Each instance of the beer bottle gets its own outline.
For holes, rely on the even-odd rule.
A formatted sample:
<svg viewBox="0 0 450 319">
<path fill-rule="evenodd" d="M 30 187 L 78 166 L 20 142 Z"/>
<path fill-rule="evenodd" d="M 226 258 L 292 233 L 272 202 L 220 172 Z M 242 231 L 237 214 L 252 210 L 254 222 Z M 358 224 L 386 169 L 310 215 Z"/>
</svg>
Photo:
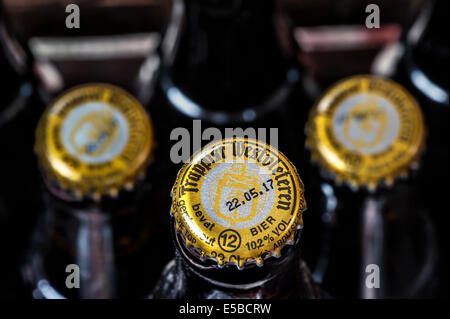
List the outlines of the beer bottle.
<svg viewBox="0 0 450 319">
<path fill-rule="evenodd" d="M 172 0 L 143 0 L 138 3 L 125 0 L 118 0 L 106 5 L 96 2 L 75 3 L 67 0 L 51 0 L 43 2 L 19 2 L 12 0 L 1 1 L 9 32 L 17 39 L 18 47 L 31 67 L 38 82 L 39 95 L 48 104 L 56 95 L 69 88 L 88 82 L 107 82 L 124 88 L 134 93 L 136 81 L 147 88 L 146 96 L 150 97 L 156 81 L 155 75 L 159 66 L 158 48 L 172 7 Z"/>
<path fill-rule="evenodd" d="M 381 298 L 386 297 L 421 297 L 433 295 L 434 275 L 437 257 L 437 250 L 433 224 L 428 213 L 428 205 L 423 199 L 422 175 L 419 169 L 420 159 L 425 148 L 425 125 L 421 109 L 410 93 L 393 81 L 369 75 L 358 75 L 340 81 L 327 90 L 312 109 L 306 127 L 306 146 L 311 152 L 311 161 L 318 165 L 309 178 L 315 181 L 312 185 L 313 196 L 309 201 L 314 210 L 322 211 L 320 218 L 327 221 L 324 226 L 327 238 L 314 275 L 332 295 L 339 297 Z"/>
<path fill-rule="evenodd" d="M 287 158 L 275 148 L 257 140 L 245 138 L 229 138 L 211 143 L 193 156 L 190 162 L 182 167 L 173 186 L 171 215 L 173 239 L 176 247 L 176 257 L 166 267 L 152 294 L 152 298 L 320 298 L 320 289 L 316 286 L 306 265 L 299 256 L 300 251 L 299 242 L 303 225 L 302 214 L 306 207 L 303 185 L 295 168 Z"/>
<path fill-rule="evenodd" d="M 446 203 L 446 187 L 437 187 L 436 180 L 447 180 L 449 176 L 448 164 L 449 160 L 449 152 L 447 136 L 450 134 L 447 120 L 449 116 L 449 88 L 447 71 L 449 63 L 449 48 L 447 32 L 445 27 L 447 23 L 449 5 L 448 1 L 442 0 L 425 2 L 420 15 L 411 28 L 407 29 L 404 34 L 404 53 L 392 78 L 401 83 L 415 95 L 422 107 L 429 132 L 427 152 L 422 165 L 425 172 L 424 186 L 426 185 L 424 194 L 437 227 L 437 234 L 442 251 L 448 251 L 447 239 L 446 216 L 442 212 L 442 208 Z M 448 287 L 445 283 L 448 278 L 448 259 L 443 256 L 439 266 L 441 281 L 440 295 L 448 295 Z"/>
<path fill-rule="evenodd" d="M 26 107 L 30 101 L 34 90 L 32 81 L 29 75 L 26 63 L 22 58 L 21 52 L 17 47 L 17 40 L 11 36 L 5 24 L 2 7 L 0 6 L 0 81 L 2 84 L 0 91 L 2 98 L 0 105 L 0 145 L 4 148 L 10 150 L 8 143 L 8 135 L 17 134 L 15 130 L 16 124 L 19 121 L 23 122 L 26 126 L 30 124 L 31 113 Z M 26 128 L 21 128 L 23 132 L 27 132 Z M 12 158 L 19 154 L 13 154 Z M 2 161 L 7 159 L 1 159 Z"/>
<path fill-rule="evenodd" d="M 404 48 L 404 53 L 394 71 L 397 71 L 391 76 L 397 81 L 404 84 L 418 99 L 422 107 L 429 125 L 430 132 L 437 132 L 447 127 L 438 119 L 443 116 L 448 116 L 449 95 L 448 94 L 448 79 L 446 71 L 449 63 L 449 47 L 444 26 L 447 21 L 447 13 L 449 6 L 448 2 L 444 0 L 428 1 L 423 6 L 421 13 L 410 28 L 406 29 L 402 37 Z"/>
<path fill-rule="evenodd" d="M 26 75 L 25 66 L 21 64 L 13 58 L 13 54 L 10 47 L 13 46 L 12 41 L 1 18 L 2 13 L 0 7 L 0 68 L 2 72 L 0 76 L 0 80 L 2 84 L 1 92 L 3 96 L 0 106 L 0 129 L 13 119 L 16 115 L 22 111 L 26 102 L 30 97 L 32 90 L 32 86 Z"/>
<path fill-rule="evenodd" d="M 6 261 L 0 267 L 0 272 L 7 274 L 2 283 L 0 291 L 0 297 L 16 297 L 22 294 L 20 273 L 19 271 L 23 249 L 27 244 L 27 239 L 35 219 L 29 213 L 39 199 L 35 191 L 36 184 L 30 182 L 38 175 L 33 168 L 34 161 L 33 156 L 33 132 L 39 116 L 39 105 L 34 104 L 35 100 L 35 84 L 30 74 L 30 70 L 23 59 L 22 52 L 17 47 L 16 38 L 8 32 L 7 23 L 2 5 L 0 5 L 0 94 L 1 98 L 0 107 L 0 147 L 2 151 L 0 157 L 0 166 L 6 168 L 0 174 L 0 234 L 0 248 Z M 27 177 L 27 182 L 18 177 L 17 172 Z M 15 238 L 14 243 L 10 243 L 10 238 Z M 27 200 L 23 201 L 25 193 Z"/>
<path fill-rule="evenodd" d="M 223 137 L 225 128 L 276 127 L 284 133 L 288 122 L 287 105 L 294 91 L 299 75 L 293 54 L 289 33 L 276 9 L 274 2 L 265 0 L 260 2 L 246 1 L 201 1 L 195 0 L 176 5 L 172 19 L 173 35 L 165 37 L 162 47 L 161 85 L 162 95 L 161 105 L 153 104 L 152 110 L 164 119 L 173 118 L 166 136 L 170 136 L 170 129 L 174 127 L 184 127 L 190 130 L 193 125 L 192 120 L 201 120 L 205 128 L 212 126 L 221 130 Z M 212 140 L 211 136 L 206 136 L 204 145 Z M 288 143 L 288 139 L 284 140 L 280 138 L 280 143 Z"/>
<path fill-rule="evenodd" d="M 158 171 L 174 180 L 180 162 L 186 163 L 194 152 L 211 141 L 233 136 L 257 138 L 285 150 L 286 154 L 292 158 L 291 151 L 297 149 L 295 139 L 290 139 L 294 120 L 289 114 L 292 104 L 299 111 L 305 104 L 292 102 L 302 100 L 302 91 L 299 84 L 300 71 L 293 55 L 291 36 L 273 0 L 256 1 L 194 1 L 175 1 L 171 22 L 161 47 L 161 69 L 159 89 L 148 109 L 155 120 L 156 130 L 161 139 L 170 139 L 170 143 L 160 145 L 156 155 L 158 163 L 170 163 Z M 190 151 L 183 154 L 182 160 L 174 159 L 171 155 L 182 137 L 178 133 L 180 129 L 188 132 L 193 142 Z M 168 183 L 163 189 L 164 199 L 172 185 Z"/>
<path fill-rule="evenodd" d="M 152 210 L 152 185 L 146 175 L 148 165 L 152 159 L 152 150 L 154 146 L 153 127 L 149 117 L 143 107 L 129 94 L 115 86 L 103 84 L 86 84 L 67 91 L 53 101 L 43 114 L 36 130 L 35 150 L 45 185 L 44 197 L 45 208 L 39 219 L 23 268 L 23 274 L 26 284 L 32 287 L 34 298 L 91 298 L 142 297 L 149 294 L 156 278 L 151 274 L 158 274 L 164 265 L 165 251 L 152 250 L 154 236 L 165 237 L 158 225 L 157 215 Z M 153 260 L 153 253 L 158 254 L 158 260 Z"/>
<path fill-rule="evenodd" d="M 427 182 L 431 186 L 436 178 L 441 178 L 443 174 L 448 177 L 446 166 L 448 159 L 448 149 L 447 140 L 442 137 L 448 135 L 448 126 L 443 119 L 449 117 L 449 103 L 447 70 L 449 63 L 449 48 L 446 31 L 443 27 L 447 22 L 448 2 L 443 0 L 425 2 L 421 13 L 412 26 L 404 32 L 403 37 L 404 52 L 398 64 L 391 75 L 394 80 L 404 85 L 418 100 L 422 108 L 429 131 L 428 143 L 429 147 L 425 159 L 425 166 L 441 166 L 443 170 L 429 170 Z M 431 205 L 442 206 L 441 199 L 445 197 L 442 193 L 429 199 Z"/>
</svg>

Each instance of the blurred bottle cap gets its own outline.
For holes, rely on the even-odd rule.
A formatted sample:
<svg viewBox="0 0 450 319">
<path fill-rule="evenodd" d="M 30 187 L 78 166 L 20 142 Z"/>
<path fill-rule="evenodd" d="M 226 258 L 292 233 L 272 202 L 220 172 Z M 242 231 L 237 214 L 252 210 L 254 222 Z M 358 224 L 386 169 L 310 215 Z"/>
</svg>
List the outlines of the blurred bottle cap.
<svg viewBox="0 0 450 319">
<path fill-rule="evenodd" d="M 144 174 L 152 155 L 152 149 L 154 145 L 152 124 L 145 110 L 136 99 L 122 89 L 111 85 L 101 84 L 88 84 L 79 86 L 65 92 L 54 100 L 47 108 L 41 118 L 36 131 L 35 151 L 40 165 L 47 180 L 54 182 L 63 190 L 71 192 L 79 198 L 87 196 L 98 200 L 105 193 L 115 197 L 122 188 L 132 189 L 136 179 Z"/>
<path fill-rule="evenodd" d="M 417 167 L 420 155 L 424 149 L 425 141 L 425 126 L 421 109 L 411 94 L 399 84 L 387 79 L 368 75 L 358 75 L 343 80 L 335 84 L 323 94 L 311 111 L 305 130 L 307 136 L 305 145 L 311 150 L 311 160 L 319 164 L 324 174 L 333 178 L 338 184 L 343 183 L 347 184 L 354 189 L 361 187 L 374 191 L 380 184 L 391 185 L 397 177 L 406 176 L 411 168 Z"/>
</svg>

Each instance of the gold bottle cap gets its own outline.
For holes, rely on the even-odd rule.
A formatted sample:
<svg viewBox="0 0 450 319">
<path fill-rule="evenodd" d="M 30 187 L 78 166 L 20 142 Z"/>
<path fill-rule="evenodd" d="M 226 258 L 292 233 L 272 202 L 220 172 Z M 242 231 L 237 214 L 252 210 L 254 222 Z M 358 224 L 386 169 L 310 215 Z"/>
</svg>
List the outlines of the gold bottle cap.
<svg viewBox="0 0 450 319">
<path fill-rule="evenodd" d="M 244 138 L 229 138 L 210 144 L 194 155 L 189 163 L 185 164 L 178 174 L 172 193 L 172 208 L 171 212 L 174 217 L 176 229 L 184 241 L 185 246 L 199 258 L 215 260 L 219 266 L 233 264 L 240 268 L 249 263 L 255 263 L 261 267 L 265 258 L 272 256 L 278 257 L 284 244 L 293 244 L 295 232 L 303 227 L 302 214 L 306 206 L 304 195 L 304 188 L 295 168 L 284 155 L 274 148 L 260 141 Z"/>
<path fill-rule="evenodd" d="M 138 101 L 125 91 L 115 86 L 103 84 L 88 84 L 79 86 L 67 91 L 53 101 L 45 111 L 40 120 L 36 132 L 35 151 L 46 178 L 52 182 L 56 182 L 59 187 L 74 194 L 79 198 L 87 196 L 97 199 L 106 194 L 114 196 L 123 188 L 129 189 L 133 187 L 136 178 L 144 175 L 147 165 L 151 158 L 151 154 L 154 143 L 153 136 L 153 127 L 145 110 Z"/>
<path fill-rule="evenodd" d="M 346 183 L 354 189 L 365 187 L 372 191 L 376 189 L 380 184 L 392 185 L 396 177 L 406 177 L 409 169 L 417 167 L 419 158 L 424 148 L 425 142 L 425 126 L 421 109 L 413 97 L 400 85 L 390 80 L 368 75 L 360 75 L 351 77 L 337 83 L 325 92 L 311 111 L 305 130 L 307 136 L 306 145 L 311 151 L 311 159 L 319 164 L 325 174 L 331 176 L 339 183 Z"/>
</svg>

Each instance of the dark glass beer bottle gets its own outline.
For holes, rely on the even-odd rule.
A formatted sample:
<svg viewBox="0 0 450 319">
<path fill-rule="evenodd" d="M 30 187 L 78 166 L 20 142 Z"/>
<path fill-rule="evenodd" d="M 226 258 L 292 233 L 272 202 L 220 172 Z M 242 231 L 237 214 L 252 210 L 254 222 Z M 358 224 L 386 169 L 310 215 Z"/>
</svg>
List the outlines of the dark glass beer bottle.
<svg viewBox="0 0 450 319">
<path fill-rule="evenodd" d="M 22 56 L 23 52 L 18 47 L 16 39 L 10 35 L 5 24 L 3 10 L 0 4 L 0 81 L 1 85 L 0 92 L 2 99 L 0 103 L 0 146 L 5 149 L 12 151 L 11 158 L 23 156 L 19 154 L 17 149 L 13 147 L 9 143 L 13 144 L 10 140 L 9 136 L 16 135 L 23 131 L 24 135 L 29 132 L 28 127 L 30 126 L 33 113 L 27 109 L 31 99 L 34 89 L 27 65 Z M 24 124 L 19 131 L 17 128 L 19 122 Z M 3 157 L 0 161 L 7 161 Z M 28 141 L 22 140 L 22 144 Z M 20 136 L 21 140 L 24 137 Z"/>
<path fill-rule="evenodd" d="M 419 17 L 411 27 L 404 32 L 404 53 L 392 78 L 401 83 L 416 96 L 424 112 L 425 118 L 429 131 L 427 152 L 424 157 L 423 166 L 425 173 L 424 183 L 426 191 L 423 195 L 427 201 L 432 215 L 437 227 L 437 234 L 442 251 L 448 251 L 446 222 L 446 214 L 442 214 L 442 208 L 446 203 L 446 197 L 447 191 L 445 187 L 437 187 L 436 180 L 447 180 L 449 176 L 448 164 L 449 160 L 449 152 L 447 136 L 449 135 L 449 127 L 447 121 L 449 117 L 449 88 L 448 81 L 449 49 L 448 37 L 446 29 L 449 7 L 448 1 L 442 0 L 426 2 Z M 440 295 L 448 295 L 448 267 L 448 260 L 447 256 L 442 256 L 440 264 Z"/>
<path fill-rule="evenodd" d="M 0 291 L 0 298 L 5 296 L 9 298 L 19 296 L 21 292 L 21 279 L 19 270 L 23 248 L 27 243 L 27 237 L 33 224 L 34 219 L 29 212 L 39 198 L 36 194 L 34 185 L 30 180 L 36 180 L 37 173 L 33 168 L 34 161 L 33 156 L 33 132 L 39 116 L 39 105 L 30 106 L 34 101 L 35 86 L 28 67 L 18 46 L 15 37 L 8 32 L 7 23 L 1 2 L 0 9 L 0 92 L 1 99 L 0 106 L 0 147 L 3 151 L 0 157 L 0 166 L 6 168 L 0 174 L 0 243 L 0 249 L 3 253 L 4 259 L 9 261 L 0 265 L 0 272 L 8 274 L 3 281 Z M 27 176 L 27 184 L 16 173 L 20 171 L 23 176 Z M 27 193 L 27 201 L 23 200 L 23 195 Z M 15 238 L 14 243 L 10 243 L 9 238 Z"/>
<path fill-rule="evenodd" d="M 269 141 L 274 146 L 279 146 L 292 159 L 291 150 L 297 150 L 295 139 L 291 138 L 292 127 L 299 124 L 289 114 L 291 105 L 295 110 L 301 110 L 304 104 L 298 102 L 302 93 L 298 80 L 300 73 L 293 55 L 291 36 L 273 0 L 255 1 L 175 1 L 171 22 L 161 47 L 161 62 L 160 89 L 148 107 L 155 122 L 158 139 L 170 140 L 169 143 L 159 145 L 156 155 L 158 163 L 168 163 L 158 171 L 174 180 L 180 161 L 185 163 L 194 152 L 211 141 L 234 136 L 244 136 Z M 190 146 L 190 152 L 183 153 L 183 160 L 175 160 L 171 155 L 182 137 L 178 133 L 180 129 L 187 131 L 193 142 L 186 141 Z M 162 190 L 161 198 L 165 198 L 172 185 L 168 183 Z"/>
<path fill-rule="evenodd" d="M 8 30 L 14 35 L 38 82 L 38 88 L 42 99 L 48 102 L 56 95 L 71 87 L 88 82 L 106 82 L 117 85 L 133 92 L 136 81 L 148 88 L 147 95 L 152 95 L 154 77 L 159 65 L 157 51 L 172 5 L 172 0 L 146 0 L 136 1 L 119 0 L 106 4 L 93 1 L 75 3 L 67 0 L 30 1 L 20 2 L 12 0 L 4 0 L 2 4 L 3 11 L 8 23 Z"/>
<path fill-rule="evenodd" d="M 9 122 L 17 116 L 23 109 L 32 92 L 32 86 L 26 74 L 25 65 L 20 64 L 14 57 L 14 53 L 12 51 L 13 41 L 10 37 L 4 25 L 0 10 L 0 69 L 1 71 L 0 80 L 2 84 L 1 93 L 3 97 L 0 106 L 0 130 Z"/>
<path fill-rule="evenodd" d="M 287 108 L 299 76 L 299 71 L 294 61 L 289 32 L 277 10 L 273 1 L 203 1 L 193 0 L 175 6 L 172 22 L 173 32 L 169 31 L 162 45 L 161 87 L 163 96 L 162 105 L 152 104 L 151 111 L 165 119 L 171 118 L 171 125 L 160 130 L 170 137 L 170 129 L 181 126 L 191 131 L 193 120 L 201 120 L 205 128 L 212 126 L 221 130 L 222 136 L 226 127 L 278 128 L 281 135 L 288 130 L 289 117 L 287 115 Z M 205 144 L 212 140 L 212 136 L 204 136 Z M 288 144 L 291 140 L 279 138 L 279 142 Z"/>
<path fill-rule="evenodd" d="M 421 105 L 429 125 L 430 132 L 437 132 L 447 127 L 439 119 L 443 116 L 448 116 L 448 107 L 449 103 L 447 70 L 449 63 L 449 48 L 447 34 L 444 27 L 447 22 L 447 14 L 449 6 L 448 2 L 444 0 L 427 1 L 423 6 L 421 13 L 411 27 L 405 30 L 403 36 L 404 52 L 393 76 L 395 80 L 401 83 L 416 96 Z"/>
<path fill-rule="evenodd" d="M 144 108 L 129 94 L 117 87 L 104 84 L 86 84 L 67 91 L 53 101 L 43 114 L 37 128 L 35 150 L 46 187 L 44 194 L 45 210 L 41 215 L 27 256 L 23 272 L 26 283 L 31 286 L 34 298 L 90 298 L 143 297 L 150 293 L 157 275 L 164 264 L 165 251 L 157 251 L 158 259 L 154 261 L 150 252 L 154 236 L 164 237 L 151 206 L 152 198 L 152 185 L 146 175 L 148 165 L 152 159 L 152 152 L 155 142 L 153 138 L 153 126 Z M 69 277 L 72 267 L 78 267 L 79 277 Z"/>
<path fill-rule="evenodd" d="M 449 48 L 447 34 L 443 26 L 447 24 L 448 1 L 442 0 L 426 2 L 420 15 L 411 27 L 405 31 L 403 36 L 404 48 L 404 53 L 397 66 L 392 78 L 406 87 L 417 99 L 423 111 L 429 132 L 427 143 L 428 149 L 425 155 L 424 164 L 428 172 L 426 181 L 431 187 L 437 177 L 442 179 L 443 175 L 448 176 L 448 170 L 445 165 L 448 161 L 448 144 L 445 137 L 449 132 L 447 123 L 443 119 L 449 118 L 449 102 L 447 69 L 449 64 Z M 430 204 L 437 208 L 443 204 L 442 200 L 445 196 L 443 192 L 437 191 L 435 195 L 430 197 Z M 427 169 L 437 165 L 443 168 L 439 170 Z M 433 209 L 439 212 L 440 209 Z"/>
<path fill-rule="evenodd" d="M 153 293 L 152 298 L 320 298 L 321 292 L 314 282 L 306 265 L 299 256 L 299 242 L 301 230 L 303 226 L 302 215 L 306 205 L 304 198 L 304 188 L 295 168 L 286 157 L 275 148 L 256 140 L 244 138 L 229 138 L 210 144 L 197 153 L 179 172 L 173 188 L 171 214 L 173 238 L 176 248 L 176 257 L 166 267 Z"/>
<path fill-rule="evenodd" d="M 313 173 L 311 185 L 314 193 L 309 205 L 315 210 L 320 211 L 325 222 L 325 232 L 328 236 L 315 274 L 331 294 L 340 297 L 381 298 L 386 297 L 420 297 L 433 295 L 434 275 L 437 257 L 436 242 L 433 224 L 428 213 L 428 205 L 423 199 L 423 175 L 418 169 L 421 156 L 425 148 L 426 129 L 421 109 L 410 93 L 397 83 L 380 77 L 360 75 L 342 80 L 327 90 L 312 109 L 306 128 L 307 146 L 311 152 L 311 160 L 319 166 Z"/>
</svg>

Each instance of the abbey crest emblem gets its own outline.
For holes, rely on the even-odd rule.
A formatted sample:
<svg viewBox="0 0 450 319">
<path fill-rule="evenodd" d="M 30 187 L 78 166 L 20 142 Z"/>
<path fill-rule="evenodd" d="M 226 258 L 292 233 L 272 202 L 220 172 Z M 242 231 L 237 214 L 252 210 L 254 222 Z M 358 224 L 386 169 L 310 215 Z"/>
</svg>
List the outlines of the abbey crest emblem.
<svg viewBox="0 0 450 319">
<path fill-rule="evenodd" d="M 217 184 L 216 196 L 217 196 L 213 207 L 218 216 L 230 222 L 232 228 L 237 223 L 252 220 L 257 215 L 258 201 L 256 198 L 249 202 L 244 200 L 244 194 L 253 189 L 254 192 L 259 193 L 260 191 L 260 178 L 256 173 L 248 169 L 247 168 L 245 163 L 234 163 L 231 167 L 223 172 L 219 177 Z M 225 203 L 226 205 L 221 205 L 221 203 Z"/>
<path fill-rule="evenodd" d="M 349 112 L 345 118 L 343 125 L 343 134 L 345 139 L 352 145 L 354 149 L 358 150 L 377 147 L 382 142 L 385 137 L 386 129 L 388 122 L 388 115 L 385 110 L 379 107 L 375 98 L 369 98 L 369 99 L 360 104 L 356 104 Z"/>
<path fill-rule="evenodd" d="M 87 103 L 77 107 L 71 111 L 63 121 L 61 133 L 63 145 L 70 154 L 82 162 L 90 164 L 96 164 L 110 161 L 117 157 L 124 149 L 128 143 L 129 135 L 129 124 L 124 114 L 117 109 L 103 103 Z"/>
<path fill-rule="evenodd" d="M 116 122 L 112 112 L 93 112 L 87 114 L 78 121 L 74 126 L 70 135 L 71 143 L 76 149 L 79 154 L 88 154 L 92 156 L 97 156 L 103 153 L 114 139 L 118 131 Z"/>
</svg>

